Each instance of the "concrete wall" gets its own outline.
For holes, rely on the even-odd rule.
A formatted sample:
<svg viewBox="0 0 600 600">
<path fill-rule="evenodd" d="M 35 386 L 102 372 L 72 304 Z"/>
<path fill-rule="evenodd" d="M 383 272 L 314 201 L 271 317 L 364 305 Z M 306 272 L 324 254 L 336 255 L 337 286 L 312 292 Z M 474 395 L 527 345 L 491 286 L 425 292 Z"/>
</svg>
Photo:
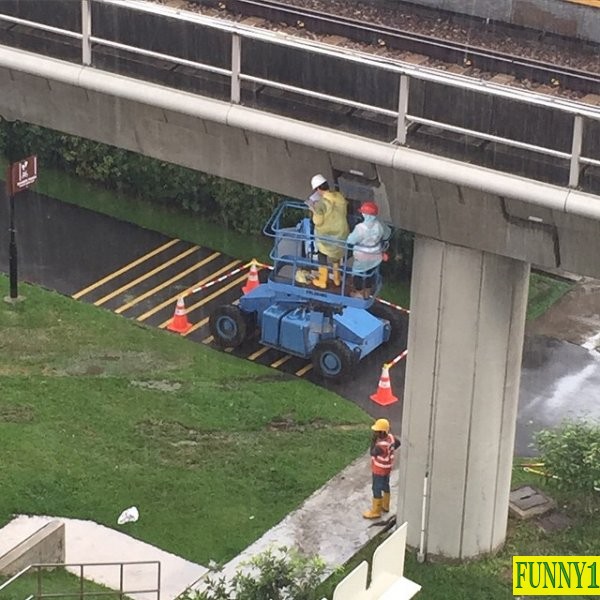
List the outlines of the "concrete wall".
<svg viewBox="0 0 600 600">
<path fill-rule="evenodd" d="M 41 563 L 65 563 L 65 530 L 64 523 L 56 520 L 49 523 L 20 543 L 7 553 L 0 557 L 0 575 L 9 576 L 13 575 L 32 564 Z"/>
<path fill-rule="evenodd" d="M 445 159 L 246 108 L 168 89 L 160 86 L 3 48 L 0 58 L 0 115 L 10 120 L 17 119 L 124 148 L 187 167 L 270 190 L 290 197 L 306 197 L 311 176 L 319 171 L 330 177 L 356 170 L 364 173 L 379 203 L 397 226 L 433 238 L 541 265 L 600 278 L 600 198 L 505 175 Z M 567 215 L 564 209 L 572 203 L 579 216 Z M 14 58 L 13 68 L 6 66 L 11 54 Z"/>
<path fill-rule="evenodd" d="M 600 9 L 573 1 L 563 0 L 410 0 L 410 3 L 464 14 L 477 17 L 509 23 L 538 30 L 600 43 Z M 386 5 L 394 5 L 393 1 L 387 0 Z"/>
</svg>

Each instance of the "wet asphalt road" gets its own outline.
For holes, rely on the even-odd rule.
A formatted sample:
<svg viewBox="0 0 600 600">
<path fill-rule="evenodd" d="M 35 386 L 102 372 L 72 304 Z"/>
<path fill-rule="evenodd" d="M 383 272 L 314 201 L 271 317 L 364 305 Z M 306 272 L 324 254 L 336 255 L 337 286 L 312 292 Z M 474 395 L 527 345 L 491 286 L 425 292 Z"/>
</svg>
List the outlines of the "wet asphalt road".
<svg viewBox="0 0 600 600">
<path fill-rule="evenodd" d="M 600 421 L 600 353 L 569 343 L 543 336 L 526 337 L 522 369 L 517 432 L 515 446 L 516 454 L 525 456 L 535 453 L 531 445 L 533 432 L 551 427 L 566 419 L 574 419 L 581 418 Z"/>
<path fill-rule="evenodd" d="M 176 299 L 183 291 L 203 284 L 242 266 L 242 261 L 182 240 L 174 240 L 155 232 L 31 192 L 24 192 L 16 196 L 17 243 L 19 254 L 19 280 L 34 283 L 149 325 L 164 328 L 172 318 Z M 575 345 L 541 336 L 529 336 L 525 341 L 515 453 L 524 457 L 535 452 L 531 446 L 534 431 L 557 424 L 565 417 L 600 418 L 600 354 Z M 397 432 L 400 428 L 405 362 L 401 361 L 390 370 L 392 389 L 401 400 L 384 408 L 376 404 L 368 397 L 376 390 L 382 364 L 397 356 L 404 348 L 391 344 L 379 349 L 361 362 L 355 379 L 338 384 L 320 380 L 312 371 L 309 362 L 259 345 L 251 341 L 232 352 L 236 355 L 278 369 L 292 376 L 301 376 L 334 391 L 359 405 L 374 417 L 388 417 Z M 192 328 L 186 337 L 195 342 L 211 345 L 207 316 L 217 305 L 238 300 L 248 272 L 243 271 L 187 299 L 186 305 Z M 8 273 L 8 204 L 3 189 L 0 195 L 0 271 Z"/>
</svg>

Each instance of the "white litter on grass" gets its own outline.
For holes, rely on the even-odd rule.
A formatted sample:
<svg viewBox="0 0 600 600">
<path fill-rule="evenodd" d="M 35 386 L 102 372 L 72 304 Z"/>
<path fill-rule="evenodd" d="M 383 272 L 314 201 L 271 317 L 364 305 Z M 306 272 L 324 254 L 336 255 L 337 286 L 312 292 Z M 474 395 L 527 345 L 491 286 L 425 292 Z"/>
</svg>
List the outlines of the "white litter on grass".
<svg viewBox="0 0 600 600">
<path fill-rule="evenodd" d="M 134 506 L 123 511 L 118 518 L 117 523 L 121 525 L 131 522 L 136 522 L 139 518 L 139 510 Z"/>
</svg>

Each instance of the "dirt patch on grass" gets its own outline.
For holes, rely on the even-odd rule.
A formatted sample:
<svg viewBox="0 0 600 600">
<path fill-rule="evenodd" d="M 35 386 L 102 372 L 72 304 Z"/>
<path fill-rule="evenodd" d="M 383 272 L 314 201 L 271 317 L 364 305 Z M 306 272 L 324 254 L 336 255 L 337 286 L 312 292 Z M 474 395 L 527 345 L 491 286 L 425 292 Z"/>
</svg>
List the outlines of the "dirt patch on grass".
<svg viewBox="0 0 600 600">
<path fill-rule="evenodd" d="M 303 432 L 305 431 L 323 429 L 336 430 L 352 430 L 365 429 L 365 425 L 361 424 L 333 424 L 329 423 L 324 420 L 317 417 L 305 423 L 298 423 L 290 414 L 273 418 L 266 424 L 266 429 L 271 431 Z"/>
<path fill-rule="evenodd" d="M 234 451 L 240 441 L 240 435 L 229 432 L 197 430 L 177 421 L 154 419 L 148 419 L 138 423 L 136 427 L 139 434 L 158 450 L 162 464 L 166 465 L 193 469 L 200 468 L 204 465 L 214 463 L 215 451 L 217 450 L 222 460 L 228 450 Z"/>
<path fill-rule="evenodd" d="M 133 380 L 129 383 L 135 387 L 139 387 L 139 388 L 153 391 L 172 392 L 178 391 L 183 385 L 179 382 L 173 382 L 165 380 L 157 380 L 141 381 Z"/>
<path fill-rule="evenodd" d="M 533 321 L 528 322 L 526 332 L 530 334 L 541 335 L 571 342 L 575 344 L 582 345 L 593 340 L 600 330 L 600 280 L 586 278 L 576 285 L 544 314 Z M 600 347 L 600 339 L 597 343 Z"/>
<path fill-rule="evenodd" d="M 159 369 L 162 371 L 182 366 L 169 363 L 160 357 L 150 353 L 133 351 L 121 351 L 90 350 L 70 359 L 70 363 L 66 366 L 49 369 L 54 376 L 119 376 L 144 373 Z"/>
<path fill-rule="evenodd" d="M 222 380 L 216 383 L 216 387 L 220 389 L 231 390 L 236 390 L 241 389 L 249 383 L 274 383 L 290 381 L 292 376 L 283 372 L 275 372 L 266 374 L 245 376 L 232 379 Z"/>
<path fill-rule="evenodd" d="M 33 421 L 35 415 L 33 406 L 24 404 L 26 405 L 16 405 L 0 407 L 0 422 L 13 423 L 27 423 Z"/>
</svg>

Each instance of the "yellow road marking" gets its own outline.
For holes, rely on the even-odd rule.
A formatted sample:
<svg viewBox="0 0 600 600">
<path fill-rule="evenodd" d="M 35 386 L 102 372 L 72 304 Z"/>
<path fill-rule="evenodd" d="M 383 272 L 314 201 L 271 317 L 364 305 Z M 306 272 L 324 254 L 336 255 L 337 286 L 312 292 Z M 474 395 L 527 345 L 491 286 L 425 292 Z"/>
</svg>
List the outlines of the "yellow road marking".
<svg viewBox="0 0 600 600">
<path fill-rule="evenodd" d="M 120 314 L 150 296 L 164 288 L 198 268 L 199 268 L 221 255 L 220 251 L 214 253 L 193 265 L 189 268 L 178 274 L 161 284 L 155 287 L 118 308 L 113 312 Z"/>
<path fill-rule="evenodd" d="M 238 260 L 233 260 L 222 268 L 206 277 L 196 284 L 190 287 L 188 291 L 189 291 L 208 282 L 223 273 L 231 269 L 231 267 L 242 262 Z M 182 294 L 178 293 L 141 315 L 135 320 L 142 321 L 146 319 L 162 309 L 163 308 L 177 300 Z"/>
<path fill-rule="evenodd" d="M 72 298 L 77 299 L 123 273 L 132 268 L 140 264 L 146 260 L 179 242 L 179 239 L 174 239 L 146 254 L 121 268 L 121 269 L 110 274 L 87 287 L 72 295 Z"/>
<path fill-rule="evenodd" d="M 242 275 L 221 288 L 192 305 L 187 308 L 187 312 L 188 314 L 194 310 L 206 304 L 241 282 L 242 280 L 247 279 L 247 275 Z M 198 329 L 208 321 L 209 317 L 206 317 L 199 322 L 192 326 L 190 330 L 182 335 L 187 335 Z M 163 328 L 167 326 L 172 319 L 169 319 L 159 325 L 159 328 Z"/>
<path fill-rule="evenodd" d="M 203 344 L 210 344 L 214 339 L 215 338 L 211 335 L 208 336 L 208 337 L 203 340 L 202 341 Z"/>
<path fill-rule="evenodd" d="M 227 285 L 208 296 L 201 301 L 191 306 L 188 310 L 189 311 L 193 310 L 207 303 L 211 300 L 217 297 L 241 282 L 248 279 L 245 273 L 231 282 Z M 209 317 L 206 317 L 194 325 L 185 333 L 182 335 L 186 336 L 199 329 L 209 321 Z M 160 325 L 161 328 L 167 325 L 171 319 Z"/>
<path fill-rule="evenodd" d="M 292 356 L 291 355 L 287 355 L 271 363 L 270 367 L 275 368 L 277 368 L 284 364 L 292 358 Z"/>
<path fill-rule="evenodd" d="M 157 267 L 124 285 L 94 302 L 94 306 L 99 306 L 123 292 L 129 289 L 135 285 L 149 278 L 159 272 L 174 264 L 199 249 L 199 246 L 192 246 L 192 247 L 176 256 L 161 264 Z"/>
<path fill-rule="evenodd" d="M 247 357 L 248 360 L 253 361 L 255 360 L 267 352 L 270 348 L 266 346 L 263 346 L 258 350 L 253 353 Z"/>
<path fill-rule="evenodd" d="M 303 376 L 304 375 L 312 369 L 313 367 L 312 363 L 309 363 L 309 364 L 304 367 L 303 367 L 297 371 L 296 371 L 295 375 L 299 377 Z"/>
<path fill-rule="evenodd" d="M 591 7 L 600 8 L 600 0 L 567 0 L 567 1 L 572 3 L 586 5 Z"/>
</svg>

